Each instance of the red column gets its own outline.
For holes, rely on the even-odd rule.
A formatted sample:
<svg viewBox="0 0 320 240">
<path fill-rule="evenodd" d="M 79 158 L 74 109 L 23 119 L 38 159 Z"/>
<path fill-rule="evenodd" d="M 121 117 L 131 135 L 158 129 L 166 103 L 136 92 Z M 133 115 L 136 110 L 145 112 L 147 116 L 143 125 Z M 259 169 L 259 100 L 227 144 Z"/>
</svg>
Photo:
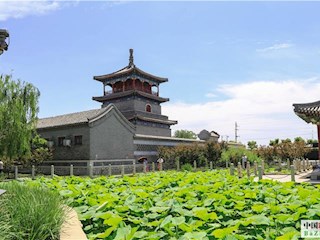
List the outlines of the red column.
<svg viewBox="0 0 320 240">
<path fill-rule="evenodd" d="M 318 140 L 318 158 L 320 161 L 320 124 L 317 125 Z"/>
<path fill-rule="evenodd" d="M 136 79 L 135 78 L 131 80 L 134 82 L 132 82 L 133 84 L 133 88 L 135 91 L 135 81 Z"/>
<path fill-rule="evenodd" d="M 122 82 L 122 90 L 124 93 L 125 89 L 125 82 Z"/>
</svg>

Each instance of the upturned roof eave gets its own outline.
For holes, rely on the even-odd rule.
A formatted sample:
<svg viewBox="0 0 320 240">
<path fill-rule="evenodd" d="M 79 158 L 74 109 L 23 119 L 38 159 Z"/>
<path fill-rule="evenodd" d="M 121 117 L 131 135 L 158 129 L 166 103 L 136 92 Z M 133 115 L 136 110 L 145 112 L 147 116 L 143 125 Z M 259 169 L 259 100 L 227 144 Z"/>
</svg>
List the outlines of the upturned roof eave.
<svg viewBox="0 0 320 240">
<path fill-rule="evenodd" d="M 315 101 L 317 102 L 303 103 L 293 104 L 295 114 L 303 120 L 308 123 L 316 124 L 320 124 L 320 101 Z"/>
<path fill-rule="evenodd" d="M 101 82 L 105 82 L 109 80 L 113 80 L 117 78 L 128 76 L 128 77 L 136 72 L 141 74 L 142 76 L 146 76 L 145 77 L 160 83 L 167 82 L 168 80 L 168 78 L 159 77 L 148 73 L 140 69 L 134 65 L 132 66 L 128 66 L 121 69 L 115 72 L 108 74 L 96 76 L 93 77 L 93 79 Z"/>
<path fill-rule="evenodd" d="M 169 125 L 174 125 L 178 123 L 178 121 L 174 120 L 166 120 L 151 118 L 146 117 L 138 115 L 137 115 L 135 116 L 134 116 L 128 119 L 128 120 L 137 119 L 144 121 L 150 122 L 161 123 Z"/>
</svg>

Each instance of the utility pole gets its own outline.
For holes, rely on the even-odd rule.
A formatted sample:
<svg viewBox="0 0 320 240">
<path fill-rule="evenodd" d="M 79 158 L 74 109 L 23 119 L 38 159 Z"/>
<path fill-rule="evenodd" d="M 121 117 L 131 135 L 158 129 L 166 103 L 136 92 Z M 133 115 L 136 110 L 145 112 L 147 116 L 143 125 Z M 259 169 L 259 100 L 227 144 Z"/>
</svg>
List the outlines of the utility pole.
<svg viewBox="0 0 320 240">
<path fill-rule="evenodd" d="M 240 137 L 238 134 L 239 128 L 238 129 L 239 125 L 238 127 L 237 122 L 235 122 L 235 140 L 236 144 L 239 136 Z"/>
</svg>

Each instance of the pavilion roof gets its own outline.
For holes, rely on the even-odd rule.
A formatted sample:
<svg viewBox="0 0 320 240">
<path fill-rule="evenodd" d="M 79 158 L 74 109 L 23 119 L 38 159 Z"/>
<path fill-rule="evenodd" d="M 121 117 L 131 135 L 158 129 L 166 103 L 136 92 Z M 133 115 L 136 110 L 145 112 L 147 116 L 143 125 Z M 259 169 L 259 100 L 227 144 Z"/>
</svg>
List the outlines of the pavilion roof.
<svg viewBox="0 0 320 240">
<path fill-rule="evenodd" d="M 295 113 L 301 118 L 308 123 L 319 124 L 320 124 L 320 101 L 316 101 L 318 102 L 305 103 L 299 104 L 293 104 L 294 110 Z"/>
<path fill-rule="evenodd" d="M 135 77 L 139 77 L 139 76 L 143 77 L 152 81 L 159 82 L 157 83 L 167 82 L 168 80 L 167 78 L 159 77 L 146 72 L 136 67 L 133 61 L 133 51 L 131 48 L 130 51 L 129 65 L 119 70 L 112 73 L 93 77 L 95 80 L 103 82 L 110 80 L 110 81 L 115 80 L 119 78 L 128 77 L 135 75 Z"/>
</svg>

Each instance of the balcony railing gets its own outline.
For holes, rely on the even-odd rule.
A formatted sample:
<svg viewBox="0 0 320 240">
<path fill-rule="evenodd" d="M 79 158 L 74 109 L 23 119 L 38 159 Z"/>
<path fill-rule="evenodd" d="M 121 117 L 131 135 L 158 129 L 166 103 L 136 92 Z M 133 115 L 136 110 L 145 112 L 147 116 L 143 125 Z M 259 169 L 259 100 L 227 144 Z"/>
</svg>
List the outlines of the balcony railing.
<svg viewBox="0 0 320 240">
<path fill-rule="evenodd" d="M 115 93 L 124 92 L 129 91 L 134 89 L 132 88 L 128 89 L 124 89 L 126 90 L 124 91 L 121 89 L 114 89 L 114 92 L 113 90 L 105 91 L 104 92 L 105 97 L 107 95 L 109 95 Z M 144 90 L 144 91 L 141 89 L 135 89 L 146 93 L 147 93 L 157 96 L 158 96 L 158 92 L 154 91 L 150 91 L 152 92 L 148 91 Z"/>
</svg>

